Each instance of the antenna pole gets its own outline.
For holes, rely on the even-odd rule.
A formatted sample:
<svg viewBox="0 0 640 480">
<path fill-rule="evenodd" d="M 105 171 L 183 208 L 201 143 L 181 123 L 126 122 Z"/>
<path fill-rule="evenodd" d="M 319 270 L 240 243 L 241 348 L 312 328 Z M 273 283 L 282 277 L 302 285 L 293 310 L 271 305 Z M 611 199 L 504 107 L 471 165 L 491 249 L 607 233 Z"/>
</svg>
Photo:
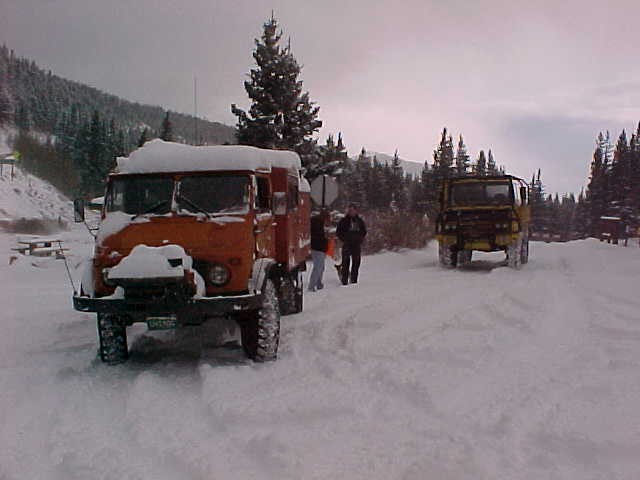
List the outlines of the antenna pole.
<svg viewBox="0 0 640 480">
<path fill-rule="evenodd" d="M 198 129 L 197 108 L 197 78 L 198 77 L 194 76 L 194 144 L 197 145 L 199 144 L 198 137 Z"/>
</svg>

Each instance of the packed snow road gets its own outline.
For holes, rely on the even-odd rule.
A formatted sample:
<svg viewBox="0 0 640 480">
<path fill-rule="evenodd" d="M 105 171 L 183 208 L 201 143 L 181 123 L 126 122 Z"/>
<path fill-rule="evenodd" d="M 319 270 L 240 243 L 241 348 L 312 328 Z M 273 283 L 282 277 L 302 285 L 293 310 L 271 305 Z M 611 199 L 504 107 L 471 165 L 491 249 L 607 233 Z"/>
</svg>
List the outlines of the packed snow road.
<svg viewBox="0 0 640 480">
<path fill-rule="evenodd" d="M 10 266 L 5 261 L 0 268 L 3 331 L 0 335 L 0 479 L 417 479 L 640 479 L 640 252 L 638 248 L 621 248 L 591 240 L 560 244 L 533 244 L 530 263 L 518 272 L 500 266 L 496 256 L 482 256 L 466 270 L 444 271 L 436 265 L 436 245 L 423 250 L 365 257 L 359 286 L 339 287 L 333 271 L 326 272 L 326 290 L 306 296 L 305 313 L 283 318 L 283 338 L 278 362 L 258 365 L 245 359 L 232 333 L 223 328 L 152 334 L 139 327 L 130 336 L 132 358 L 129 363 L 110 368 L 97 362 L 94 317 L 71 310 L 69 289 L 61 260 L 20 258 Z M 91 246 L 76 233 L 67 234 L 74 274 Z M 7 253 L 15 237 L 2 234 L 0 245 Z"/>
</svg>

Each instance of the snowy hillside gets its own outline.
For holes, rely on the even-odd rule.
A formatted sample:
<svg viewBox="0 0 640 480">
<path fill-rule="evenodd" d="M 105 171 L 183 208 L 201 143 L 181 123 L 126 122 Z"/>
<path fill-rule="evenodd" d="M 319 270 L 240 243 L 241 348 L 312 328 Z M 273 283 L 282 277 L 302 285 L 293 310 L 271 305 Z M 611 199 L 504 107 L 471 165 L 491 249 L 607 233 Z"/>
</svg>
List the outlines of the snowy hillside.
<svg viewBox="0 0 640 480">
<path fill-rule="evenodd" d="M 401 164 L 405 173 L 405 174 L 409 174 L 415 177 L 420 177 L 421 174 L 424 167 L 424 163 L 420 162 L 411 161 L 400 158 Z M 387 164 L 391 165 L 393 160 L 393 155 L 389 155 L 384 153 L 370 151 L 366 151 L 366 155 L 372 158 L 375 156 L 379 162 L 383 164 Z M 359 155 L 355 155 L 357 156 L 351 157 L 351 160 L 356 161 Z"/>
<path fill-rule="evenodd" d="M 3 173 L 0 177 L 0 219 L 17 219 L 21 218 L 57 220 L 70 221 L 73 214 L 71 202 L 54 187 L 47 182 L 16 167 L 14 171 L 15 177 L 11 177 L 11 167 L 3 166 Z"/>
<path fill-rule="evenodd" d="M 630 480 L 640 478 L 640 302 L 637 298 L 640 258 L 638 246 L 625 248 L 590 240 L 561 244 L 532 244 L 531 262 L 518 272 L 500 266 L 500 255 L 481 255 L 467 270 L 445 271 L 437 266 L 436 248 L 364 257 L 361 284 L 340 288 L 332 270 L 327 272 L 325 291 L 306 295 L 305 313 L 284 318 L 280 359 L 271 365 L 248 362 L 235 342 L 225 344 L 220 330 L 147 333 L 144 328 L 130 329 L 131 362 L 112 368 L 96 362 L 95 317 L 73 311 L 61 260 L 22 258 L 12 266 L 0 261 L 1 301 L 5 309 L 0 348 L 0 478 L 43 479 L 349 479 L 456 480 L 607 479 Z M 84 231 L 66 232 L 74 275 L 77 279 L 81 260 L 92 248 Z M 0 234 L 0 248 L 6 250 L 14 237 Z"/>
</svg>

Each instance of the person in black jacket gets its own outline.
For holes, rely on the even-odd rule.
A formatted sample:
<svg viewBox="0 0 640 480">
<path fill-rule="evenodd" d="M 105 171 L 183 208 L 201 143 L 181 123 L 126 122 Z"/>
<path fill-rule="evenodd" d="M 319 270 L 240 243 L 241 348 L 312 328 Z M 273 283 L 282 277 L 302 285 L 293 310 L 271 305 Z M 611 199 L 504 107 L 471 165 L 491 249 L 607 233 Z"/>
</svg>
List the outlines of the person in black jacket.
<svg viewBox="0 0 640 480">
<path fill-rule="evenodd" d="M 347 285 L 349 281 L 352 283 L 357 283 L 361 258 L 361 245 L 367 233 L 366 226 L 363 220 L 358 214 L 356 205 L 350 203 L 346 215 L 339 222 L 337 228 L 337 236 L 343 242 L 342 251 L 341 280 L 343 285 Z"/>
<path fill-rule="evenodd" d="M 309 280 L 308 291 L 314 291 L 319 290 L 324 287 L 322 280 L 324 271 L 326 254 L 328 247 L 328 241 L 325 230 L 326 218 L 326 214 L 322 213 L 312 216 L 310 221 L 311 251 L 311 255 L 313 263 L 312 271 Z"/>
</svg>

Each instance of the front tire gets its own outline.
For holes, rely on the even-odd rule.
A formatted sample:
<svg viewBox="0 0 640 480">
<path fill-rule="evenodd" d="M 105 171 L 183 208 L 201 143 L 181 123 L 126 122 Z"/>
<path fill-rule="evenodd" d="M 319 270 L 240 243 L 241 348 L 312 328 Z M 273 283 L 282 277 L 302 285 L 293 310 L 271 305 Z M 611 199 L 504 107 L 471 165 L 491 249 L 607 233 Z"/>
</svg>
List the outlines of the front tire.
<svg viewBox="0 0 640 480">
<path fill-rule="evenodd" d="M 439 264 L 445 268 L 455 268 L 457 263 L 457 253 L 455 249 L 451 247 L 439 243 Z"/>
<path fill-rule="evenodd" d="M 473 250 L 459 250 L 457 253 L 457 266 L 467 266 L 471 264 Z"/>
<path fill-rule="evenodd" d="M 263 362 L 276 360 L 279 345 L 280 329 L 280 316 L 279 303 L 276 289 L 274 283 L 270 280 L 266 280 L 262 293 L 262 303 L 261 308 L 243 320 L 241 324 L 241 339 L 243 348 L 247 356 L 257 362 Z"/>
<path fill-rule="evenodd" d="M 126 324 L 123 317 L 118 315 L 97 313 L 97 325 L 99 344 L 99 354 L 102 362 L 113 365 L 124 362 L 128 359 L 128 351 L 126 329 Z"/>
<path fill-rule="evenodd" d="M 509 267 L 517 270 L 521 268 L 522 252 L 522 239 L 519 237 L 517 241 L 510 244 L 507 248 L 507 263 Z"/>
<path fill-rule="evenodd" d="M 526 232 L 522 242 L 521 251 L 521 264 L 523 265 L 528 263 L 529 251 L 529 237 L 528 232 Z"/>
</svg>

